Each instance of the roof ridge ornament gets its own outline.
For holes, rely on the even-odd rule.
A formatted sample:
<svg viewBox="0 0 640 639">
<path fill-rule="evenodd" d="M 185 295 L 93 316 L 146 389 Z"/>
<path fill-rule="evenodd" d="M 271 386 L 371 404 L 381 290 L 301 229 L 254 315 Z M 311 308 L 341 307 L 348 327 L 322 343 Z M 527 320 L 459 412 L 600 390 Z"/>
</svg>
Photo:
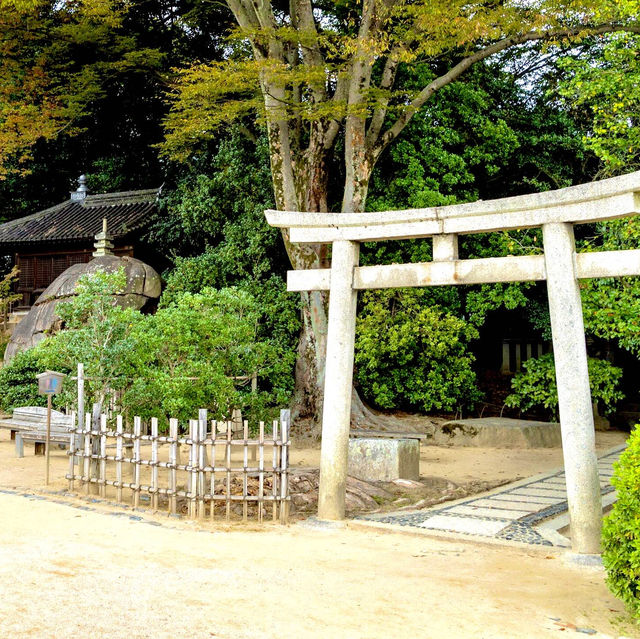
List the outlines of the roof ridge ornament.
<svg viewBox="0 0 640 639">
<path fill-rule="evenodd" d="M 78 187 L 76 191 L 71 191 L 71 201 L 82 201 L 86 198 L 88 193 L 88 189 L 86 185 L 86 174 L 81 174 L 78 179 Z"/>
<path fill-rule="evenodd" d="M 103 218 L 102 231 L 95 235 L 95 251 L 92 253 L 93 257 L 98 257 L 108 255 L 113 255 L 113 250 L 114 246 L 113 241 L 113 236 L 108 233 L 107 228 L 107 218 Z"/>
</svg>

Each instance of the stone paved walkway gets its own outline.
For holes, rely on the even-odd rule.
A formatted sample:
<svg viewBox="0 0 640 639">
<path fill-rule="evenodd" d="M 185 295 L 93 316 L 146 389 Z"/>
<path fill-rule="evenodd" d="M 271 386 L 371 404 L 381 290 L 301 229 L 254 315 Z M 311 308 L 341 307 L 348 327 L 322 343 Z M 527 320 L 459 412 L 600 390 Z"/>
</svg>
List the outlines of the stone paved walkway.
<svg viewBox="0 0 640 639">
<path fill-rule="evenodd" d="M 512 541 L 523 542 L 529 544 L 551 546 L 570 546 L 569 540 L 556 531 L 569 521 L 558 516 L 568 511 L 564 470 L 508 485 L 490 493 L 463 500 L 444 507 L 440 506 L 427 510 L 365 515 L 361 519 L 384 523 Z M 615 498 L 614 489 L 610 482 L 613 472 L 612 467 L 624 449 L 623 445 L 597 459 L 604 504 L 611 503 Z M 544 525 L 550 518 L 554 518 L 556 525 Z"/>
</svg>

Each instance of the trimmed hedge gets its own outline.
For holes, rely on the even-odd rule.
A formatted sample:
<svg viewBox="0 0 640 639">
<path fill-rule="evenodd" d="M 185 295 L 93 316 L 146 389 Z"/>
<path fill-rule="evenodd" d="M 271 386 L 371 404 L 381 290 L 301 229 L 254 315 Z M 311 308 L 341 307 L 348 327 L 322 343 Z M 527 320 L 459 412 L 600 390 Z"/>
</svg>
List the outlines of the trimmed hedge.
<svg viewBox="0 0 640 639">
<path fill-rule="evenodd" d="M 617 491 L 617 499 L 610 514 L 604 519 L 603 534 L 603 560 L 607 575 L 607 584 L 614 595 L 623 600 L 635 617 L 640 619 L 640 427 L 636 426 L 629 438 L 627 448 L 614 468 L 613 484 Z"/>
</svg>

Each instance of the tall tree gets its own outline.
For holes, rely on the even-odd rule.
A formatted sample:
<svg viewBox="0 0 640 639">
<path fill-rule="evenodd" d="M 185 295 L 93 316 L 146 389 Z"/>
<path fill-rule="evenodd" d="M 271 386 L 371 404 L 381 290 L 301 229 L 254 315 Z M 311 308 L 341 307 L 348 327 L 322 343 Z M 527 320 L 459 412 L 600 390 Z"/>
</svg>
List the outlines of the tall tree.
<svg viewBox="0 0 640 639">
<path fill-rule="evenodd" d="M 549 46 L 611 32 L 639 31 L 638 14 L 615 0 L 588 0 L 578 3 L 567 0 L 542 0 L 538 3 L 445 1 L 369 0 L 339 2 L 292 0 L 288 3 L 246 0 L 226 0 L 238 26 L 233 35 L 233 49 L 225 63 L 195 65 L 182 72 L 167 125 L 166 150 L 175 157 L 187 159 L 193 151 L 195 141 L 232 120 L 257 113 L 267 126 L 274 194 L 279 210 L 324 212 L 331 208 L 346 212 L 364 212 L 371 172 L 383 153 L 436 92 L 462 76 L 474 64 L 513 48 L 541 42 Z M 319 416 L 321 407 L 327 327 L 326 294 L 314 292 L 304 295 L 304 327 L 300 346 L 297 382 L 307 408 Z M 284 240 L 293 268 L 324 267 L 329 262 L 326 245 L 291 245 L 285 231 Z M 410 93 L 395 85 L 400 67 L 429 60 L 433 73 L 423 86 Z M 341 180 L 338 194 L 329 190 Z M 355 412 L 362 412 L 362 405 L 355 401 Z M 335 162 L 339 151 L 342 162 Z"/>
</svg>

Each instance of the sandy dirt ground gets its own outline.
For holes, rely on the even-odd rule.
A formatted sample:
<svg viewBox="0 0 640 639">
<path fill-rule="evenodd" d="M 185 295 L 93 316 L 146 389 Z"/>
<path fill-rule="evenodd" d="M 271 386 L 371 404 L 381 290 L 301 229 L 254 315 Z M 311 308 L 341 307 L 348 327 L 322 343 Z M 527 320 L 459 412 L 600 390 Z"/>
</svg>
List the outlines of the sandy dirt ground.
<svg viewBox="0 0 640 639">
<path fill-rule="evenodd" d="M 511 449 L 422 446 L 421 447 L 420 475 L 443 477 L 455 483 L 461 483 L 476 480 L 487 481 L 524 478 L 562 467 L 562 453 L 560 449 Z M 43 456 L 35 456 L 33 443 L 25 443 L 23 459 L 15 458 L 15 444 L 10 439 L 9 430 L 0 430 L 0 486 L 12 488 L 39 489 L 44 486 L 45 463 Z M 308 439 L 299 447 L 294 439 L 290 456 L 292 466 L 318 468 L 320 461 L 320 445 L 310 445 Z M 52 490 L 63 490 L 68 484 L 64 478 L 69 468 L 68 457 L 65 451 L 52 445 L 50 478 Z M 596 443 L 599 454 L 625 442 L 628 433 L 613 430 L 596 433 Z M 271 453 L 265 453 L 267 460 Z M 184 450 L 183 459 L 188 455 Z M 236 455 L 240 460 L 240 451 Z"/>
<path fill-rule="evenodd" d="M 0 529 L 0 636 L 26 638 L 256 638 L 260 637 L 403 638 L 506 638 L 579 636 L 576 627 L 597 637 L 638 637 L 623 620 L 622 605 L 607 592 L 601 571 L 567 566 L 560 555 L 362 529 L 317 530 L 294 526 L 236 527 L 200 530 L 194 523 L 150 517 L 138 522 L 103 511 L 92 512 L 42 500 L 0 493 L 3 520 Z"/>
<path fill-rule="evenodd" d="M 36 494 L 30 497 L 0 492 L 0 637 L 34 638 L 189 637 L 251 638 L 255 637 L 422 638 L 500 638 L 582 636 L 575 629 L 596 631 L 595 637 L 639 637 L 621 606 L 606 589 L 603 571 L 567 565 L 560 553 L 448 540 L 416 534 L 382 532 L 353 525 L 341 530 L 321 530 L 297 526 L 205 524 L 141 512 L 141 520 L 130 520 L 131 511 L 67 497 L 66 504 L 53 503 L 51 494 L 43 500 L 44 458 L 34 456 L 32 445 L 25 445 L 25 457 L 17 460 L 7 431 L 0 434 L 0 486 Z M 456 482 L 523 477 L 560 467 L 561 451 L 423 447 L 421 452 L 421 474 L 442 476 Z M 50 491 L 64 491 L 68 459 L 64 451 L 53 449 Z M 319 448 L 292 448 L 293 465 L 318 466 Z M 624 441 L 624 432 L 597 433 L 600 453 Z"/>
</svg>

